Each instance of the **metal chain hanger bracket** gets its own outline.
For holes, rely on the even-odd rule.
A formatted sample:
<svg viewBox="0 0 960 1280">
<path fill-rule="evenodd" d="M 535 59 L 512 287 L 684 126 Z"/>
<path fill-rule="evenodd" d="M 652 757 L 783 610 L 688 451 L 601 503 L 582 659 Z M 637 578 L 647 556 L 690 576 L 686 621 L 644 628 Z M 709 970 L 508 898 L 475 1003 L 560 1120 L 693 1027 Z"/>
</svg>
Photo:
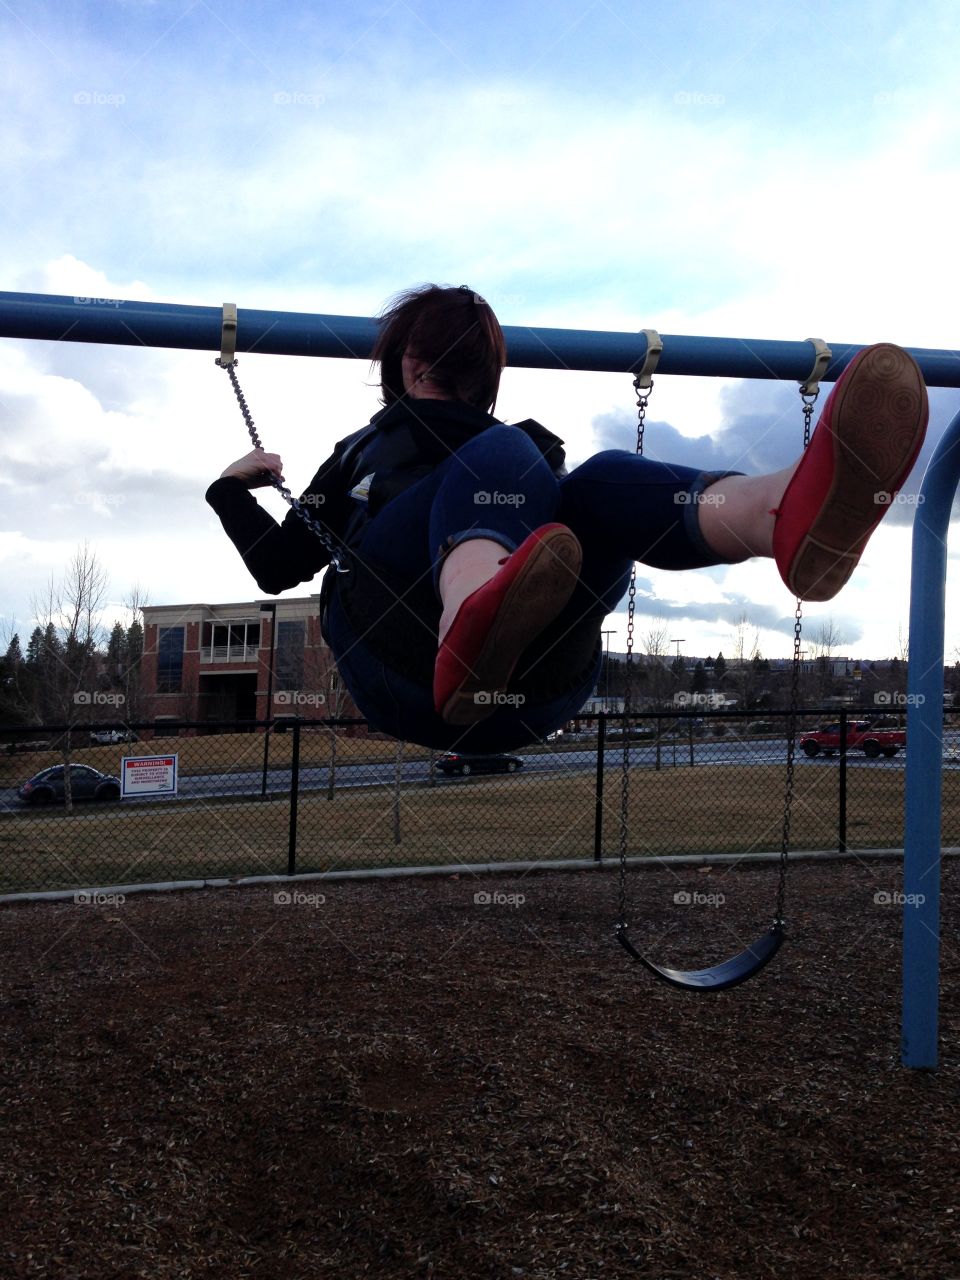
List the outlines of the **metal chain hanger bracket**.
<svg viewBox="0 0 960 1280">
<path fill-rule="evenodd" d="M 236 375 L 236 348 L 238 325 L 238 309 L 235 303 L 224 303 L 222 317 L 221 354 L 214 362 L 226 371 L 229 377 L 254 448 L 265 451 Z M 344 550 L 306 508 L 305 504 L 293 495 L 290 489 L 279 479 L 271 474 L 270 482 L 297 515 L 317 537 L 330 555 L 330 561 L 338 573 L 349 573 L 349 568 L 344 566 Z"/>
</svg>

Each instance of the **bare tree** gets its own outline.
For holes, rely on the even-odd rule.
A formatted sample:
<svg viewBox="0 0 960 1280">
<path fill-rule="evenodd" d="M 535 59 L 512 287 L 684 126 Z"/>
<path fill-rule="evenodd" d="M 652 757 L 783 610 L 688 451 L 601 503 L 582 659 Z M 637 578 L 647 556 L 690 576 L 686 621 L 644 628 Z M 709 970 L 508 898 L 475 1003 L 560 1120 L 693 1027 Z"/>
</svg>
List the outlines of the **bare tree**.
<svg viewBox="0 0 960 1280">
<path fill-rule="evenodd" d="M 905 666 L 908 662 L 909 658 L 909 631 L 905 632 L 902 623 L 898 625 L 897 657 Z"/>
<path fill-rule="evenodd" d="M 760 656 L 759 640 L 760 636 L 759 630 L 752 622 L 744 611 L 738 618 L 733 632 L 733 669 L 731 673 L 741 707 L 748 707 L 754 695 L 753 685 L 756 671 L 756 663 Z"/>
<path fill-rule="evenodd" d="M 347 692 L 336 666 L 331 662 L 326 675 L 325 688 L 327 715 L 328 721 L 337 721 L 343 713 L 347 697 Z M 327 798 L 333 800 L 337 763 L 337 752 L 339 733 L 339 727 L 332 723 L 328 723 L 330 759 L 328 773 L 328 781 Z"/>
<path fill-rule="evenodd" d="M 668 664 L 669 650 L 668 628 L 665 619 L 658 615 L 651 623 L 648 629 L 641 637 L 641 646 L 644 654 L 643 667 L 646 678 L 648 695 L 657 707 L 661 705 L 675 681 Z"/>
<path fill-rule="evenodd" d="M 813 655 L 817 657 L 831 658 L 838 649 L 847 642 L 846 637 L 836 620 L 831 616 L 820 622 L 810 641 Z"/>
<path fill-rule="evenodd" d="M 144 609 L 149 603 L 149 595 L 137 582 L 129 591 L 123 602 L 123 609 L 126 616 L 126 623 L 122 653 L 122 667 L 119 683 L 125 698 L 125 719 L 132 721 L 142 720 L 143 710 L 142 681 L 142 668 L 144 648 Z"/>
<path fill-rule="evenodd" d="M 326 798 L 332 801 L 335 791 L 340 727 L 332 722 L 338 720 L 344 713 L 348 704 L 349 696 L 329 649 L 324 643 L 305 650 L 304 679 L 305 687 L 321 704 L 324 710 L 324 718 L 328 721 L 327 728 L 329 752 L 328 780 Z"/>
<path fill-rule="evenodd" d="M 37 688 L 40 705 L 47 717 L 68 726 L 60 742 L 64 767 L 64 804 L 67 812 L 73 811 L 70 763 L 72 726 L 80 720 L 88 718 L 99 694 L 98 683 L 99 650 L 105 638 L 99 619 L 108 588 L 108 577 L 105 569 L 87 543 L 83 543 L 75 552 L 68 567 L 58 582 L 51 577 L 42 593 L 33 599 L 32 606 L 39 627 L 43 632 L 43 643 L 38 647 L 39 677 Z"/>
<path fill-rule="evenodd" d="M 836 652 L 846 641 L 846 637 L 836 620 L 831 616 L 821 621 L 810 641 L 811 655 L 815 663 L 818 680 L 818 690 L 821 700 L 829 695 L 833 687 L 832 660 Z"/>
</svg>

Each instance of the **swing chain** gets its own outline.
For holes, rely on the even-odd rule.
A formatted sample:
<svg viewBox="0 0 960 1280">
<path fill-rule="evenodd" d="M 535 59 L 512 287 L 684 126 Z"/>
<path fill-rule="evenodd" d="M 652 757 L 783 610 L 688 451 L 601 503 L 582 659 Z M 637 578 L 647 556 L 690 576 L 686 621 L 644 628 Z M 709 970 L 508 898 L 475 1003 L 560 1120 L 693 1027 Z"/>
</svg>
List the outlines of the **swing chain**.
<svg viewBox="0 0 960 1280">
<path fill-rule="evenodd" d="M 626 929 L 626 867 L 629 803 L 629 766 L 630 720 L 632 709 L 633 646 L 634 642 L 636 595 L 636 561 L 632 564 L 628 595 L 624 692 L 624 708 L 622 752 L 620 824 L 619 829 L 619 904 L 617 932 L 622 934 Z M 643 453 L 646 412 L 653 382 L 646 379 L 646 385 L 642 385 L 642 375 L 638 374 L 633 384 L 637 395 L 638 416 L 636 454 L 641 457 Z"/>
<path fill-rule="evenodd" d="M 799 682 L 801 663 L 802 615 L 802 600 L 797 597 L 794 620 L 794 639 L 789 710 L 787 726 L 787 755 L 785 797 L 780 856 L 780 866 L 775 918 L 775 927 L 782 928 L 785 915 L 785 895 L 793 795 L 798 713 L 800 694 Z M 801 385 L 800 394 L 803 405 L 804 428 L 803 447 L 806 451 L 810 441 L 813 410 L 819 392 L 817 387 L 811 391 Z"/>
<path fill-rule="evenodd" d="M 348 573 L 349 569 L 342 566 L 343 551 L 337 545 L 329 534 L 307 509 L 304 503 L 293 495 L 290 489 L 279 479 L 271 475 L 271 483 L 297 515 L 317 537 L 330 555 L 330 562 L 338 573 Z M 229 377 L 250 437 L 255 448 L 264 452 L 263 445 L 256 430 L 253 419 L 236 375 L 237 360 L 218 357 L 214 362 L 226 371 Z"/>
</svg>

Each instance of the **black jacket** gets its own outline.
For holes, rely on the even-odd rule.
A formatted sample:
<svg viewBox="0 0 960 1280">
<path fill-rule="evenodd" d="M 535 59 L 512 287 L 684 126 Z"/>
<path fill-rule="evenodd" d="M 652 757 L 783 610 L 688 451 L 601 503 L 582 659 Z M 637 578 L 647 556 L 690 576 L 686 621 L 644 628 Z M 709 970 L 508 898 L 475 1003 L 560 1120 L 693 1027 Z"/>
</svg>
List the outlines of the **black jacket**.
<svg viewBox="0 0 960 1280">
<path fill-rule="evenodd" d="M 321 466 L 301 499 L 338 544 L 350 549 L 358 546 L 366 524 L 393 498 L 426 475 L 469 440 L 499 421 L 489 414 L 459 401 L 401 400 L 376 414 L 368 425 L 339 442 L 331 455 Z M 229 477 L 216 480 L 207 490 L 206 499 L 218 516 L 261 591 L 276 594 L 309 580 L 330 562 L 330 552 L 292 509 L 279 525 L 240 480 Z M 558 476 L 564 474 L 564 452 L 561 441 L 538 423 L 528 419 L 515 427 L 529 435 Z M 359 485 L 366 491 L 366 501 L 350 495 Z"/>
</svg>

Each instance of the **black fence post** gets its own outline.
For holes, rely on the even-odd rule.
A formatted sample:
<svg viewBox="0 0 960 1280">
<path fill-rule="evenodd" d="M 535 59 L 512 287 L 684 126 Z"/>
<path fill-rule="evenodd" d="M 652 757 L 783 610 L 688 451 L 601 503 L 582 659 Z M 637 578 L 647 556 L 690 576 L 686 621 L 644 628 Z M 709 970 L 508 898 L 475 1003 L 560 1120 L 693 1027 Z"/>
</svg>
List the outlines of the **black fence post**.
<svg viewBox="0 0 960 1280">
<path fill-rule="evenodd" d="M 598 717 L 597 758 L 595 793 L 595 818 L 594 857 L 595 861 L 602 861 L 603 794 L 606 714 L 602 711 Z"/>
<path fill-rule="evenodd" d="M 290 788 L 290 805 L 288 851 L 287 875 L 292 876 L 296 874 L 296 855 L 299 779 L 300 733 L 301 723 L 298 715 L 293 724 L 293 733 Z"/>
<path fill-rule="evenodd" d="M 845 709 L 840 710 L 840 748 L 839 771 L 838 820 L 838 852 L 846 852 L 847 805 L 847 714 Z"/>
</svg>

